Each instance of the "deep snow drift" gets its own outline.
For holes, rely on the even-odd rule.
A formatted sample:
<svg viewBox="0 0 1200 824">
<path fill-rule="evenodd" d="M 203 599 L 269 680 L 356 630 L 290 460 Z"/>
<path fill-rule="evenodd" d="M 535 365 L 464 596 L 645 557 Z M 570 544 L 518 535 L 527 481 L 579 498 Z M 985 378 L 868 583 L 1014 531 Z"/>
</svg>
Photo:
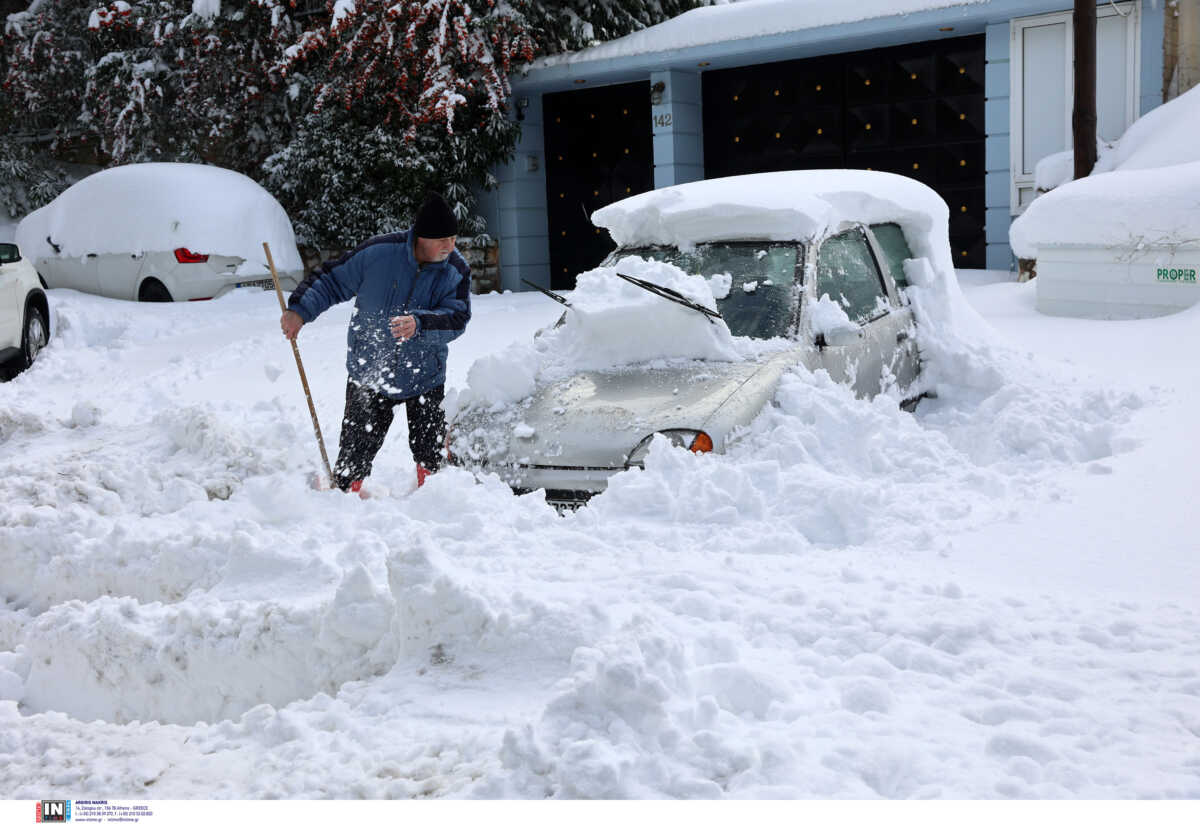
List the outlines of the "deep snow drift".
<svg viewBox="0 0 1200 824">
<path fill-rule="evenodd" d="M 1039 163 L 1038 186 L 1058 188 L 1038 197 L 1011 225 L 1010 242 L 1017 257 L 1036 258 L 1040 246 L 1085 245 L 1125 247 L 1130 253 L 1155 245 L 1167 248 L 1194 246 L 1200 238 L 1200 144 L 1195 137 L 1200 126 L 1200 88 L 1194 88 L 1144 115 L 1131 125 L 1114 145 L 1103 149 L 1090 176 L 1073 181 L 1073 151 L 1050 156 Z"/>
<path fill-rule="evenodd" d="M 1200 308 L 1152 321 L 1106 323 L 1039 317 L 1031 284 L 973 285 L 967 295 L 997 329 L 960 310 L 923 339 L 940 395 L 908 415 L 890 397 L 862 403 L 820 373 L 787 375 L 775 401 L 727 454 L 699 456 L 656 443 L 643 470 L 623 474 L 587 508 L 560 518 L 535 495 L 516 497 L 497 480 L 447 469 L 414 493 L 401 418 L 376 464 L 370 501 L 307 488 L 317 451 L 273 294 L 239 292 L 206 304 L 131 304 L 52 289 L 58 334 L 33 369 L 0 389 L 0 789 L 6 797 L 372 797 L 1200 797 L 1200 565 L 1192 501 L 1200 476 L 1200 379 L 1185 345 L 1200 332 Z M 471 365 L 557 319 L 562 308 L 539 294 L 479 296 L 474 321 L 450 352 L 450 387 L 464 389 Z M 327 439 L 335 444 L 344 392 L 345 304 L 306 327 L 299 340 Z M 916 296 L 930 317 L 962 300 L 955 285 L 920 280 Z"/>
</svg>

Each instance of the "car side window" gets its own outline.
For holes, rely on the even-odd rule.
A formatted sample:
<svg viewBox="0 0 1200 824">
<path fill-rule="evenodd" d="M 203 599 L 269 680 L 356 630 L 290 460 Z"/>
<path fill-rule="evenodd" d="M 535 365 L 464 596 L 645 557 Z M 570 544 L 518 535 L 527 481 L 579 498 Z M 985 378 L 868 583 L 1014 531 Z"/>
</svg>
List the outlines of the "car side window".
<svg viewBox="0 0 1200 824">
<path fill-rule="evenodd" d="M 864 233 L 857 228 L 826 239 L 820 249 L 818 259 L 817 288 L 818 296 L 826 294 L 840 305 L 849 317 L 859 323 L 865 323 L 889 311 L 886 294 L 879 270 Z"/>
<path fill-rule="evenodd" d="M 890 272 L 898 288 L 909 286 L 903 264 L 905 260 L 910 259 L 914 257 L 900 227 L 894 223 L 874 224 L 870 227 L 884 256 L 884 262 Z"/>
</svg>

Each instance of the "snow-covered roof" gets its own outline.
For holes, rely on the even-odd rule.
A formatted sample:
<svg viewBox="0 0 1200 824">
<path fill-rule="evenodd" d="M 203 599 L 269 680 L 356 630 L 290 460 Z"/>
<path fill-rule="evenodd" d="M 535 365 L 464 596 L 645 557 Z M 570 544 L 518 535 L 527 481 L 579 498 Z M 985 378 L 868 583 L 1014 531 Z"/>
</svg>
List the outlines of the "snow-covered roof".
<svg viewBox="0 0 1200 824">
<path fill-rule="evenodd" d="M 1103 152 L 1091 176 L 1066 183 L 1036 199 L 1010 228 L 1010 243 L 1019 258 L 1036 258 L 1039 246 L 1095 246 L 1136 249 L 1151 245 L 1200 245 L 1200 143 L 1195 136 L 1200 130 L 1200 86 L 1137 119 L 1111 149 Z M 1061 156 L 1070 161 L 1070 152 Z"/>
<path fill-rule="evenodd" d="M 991 0 L 857 0 L 853 3 L 835 2 L 828 0 L 738 0 L 732 3 L 698 8 L 638 32 L 573 53 L 554 55 L 535 62 L 533 68 L 616 58 L 754 38 L 859 21 L 971 5 L 985 4 Z"/>
<path fill-rule="evenodd" d="M 89 254 L 153 252 L 185 247 L 197 253 L 235 255 L 266 267 L 263 242 L 269 243 L 275 264 L 280 271 L 295 271 L 303 269 L 290 219 L 278 201 L 255 181 L 237 172 L 209 165 L 177 163 L 147 163 L 122 166 L 100 171 L 77 182 L 48 205 L 28 215 L 16 228 L 16 241 L 26 255 L 34 259 L 56 256 L 73 257 Z M 47 236 L 60 248 L 57 252 L 47 241 Z"/>
<path fill-rule="evenodd" d="M 608 230 L 618 246 L 669 245 L 688 247 L 704 241 L 734 240 L 739 238 L 776 240 L 820 238 L 845 221 L 870 223 L 897 222 L 903 227 L 911 245 L 918 236 L 945 249 L 913 251 L 945 263 L 950 269 L 948 245 L 945 241 L 948 212 L 946 204 L 932 189 L 913 179 L 889 173 L 861 170 L 799 170 L 717 178 L 672 186 L 636 195 L 598 209 L 592 216 L 592 223 Z"/>
</svg>

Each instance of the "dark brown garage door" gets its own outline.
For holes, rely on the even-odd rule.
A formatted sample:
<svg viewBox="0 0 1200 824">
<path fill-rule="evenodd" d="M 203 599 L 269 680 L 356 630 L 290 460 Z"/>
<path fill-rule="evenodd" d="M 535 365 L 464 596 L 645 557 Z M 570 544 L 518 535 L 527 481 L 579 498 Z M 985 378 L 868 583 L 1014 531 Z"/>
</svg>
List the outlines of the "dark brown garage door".
<svg viewBox="0 0 1200 824">
<path fill-rule="evenodd" d="M 978 35 L 881 49 L 708 72 L 703 75 L 705 178 L 790 169 L 829 168 L 874 169 L 902 174 L 926 182 L 945 199 L 950 209 L 950 239 L 956 266 L 979 269 L 986 265 L 985 217 L 984 36 Z"/>
</svg>

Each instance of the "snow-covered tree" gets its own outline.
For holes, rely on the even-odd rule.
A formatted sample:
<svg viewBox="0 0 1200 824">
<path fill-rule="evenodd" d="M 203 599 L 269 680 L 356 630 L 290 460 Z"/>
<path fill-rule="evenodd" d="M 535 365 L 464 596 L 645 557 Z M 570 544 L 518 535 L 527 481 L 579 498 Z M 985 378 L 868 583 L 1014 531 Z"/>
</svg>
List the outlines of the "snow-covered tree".
<svg viewBox="0 0 1200 824">
<path fill-rule="evenodd" d="M 180 23 L 186 50 L 180 65 L 180 105 L 187 114 L 201 154 L 207 159 L 255 176 L 263 160 L 287 142 L 295 131 L 294 118 L 307 108 L 312 86 L 301 73 L 285 82 L 276 67 L 284 56 L 284 50 L 300 36 L 302 28 L 291 15 L 289 0 L 225 0 L 218 12 L 216 0 L 211 0 L 211 7 L 203 10 L 199 1 L 193 5 L 194 12 Z"/>
<path fill-rule="evenodd" d="M 536 45 L 513 17 L 491 1 L 479 16 L 462 0 L 426 0 L 392 3 L 375 0 L 336 0 L 330 26 L 306 31 L 279 68 L 287 75 L 302 70 L 316 77 L 313 111 L 302 123 L 293 141 L 267 161 L 265 182 L 303 227 L 299 233 L 316 246 L 349 246 L 369 235 L 406 226 L 428 187 L 444 192 L 461 219 L 471 216 L 473 183 L 488 183 L 488 167 L 514 150 L 517 125 L 504 116 L 513 64 L 532 59 Z M 467 232 L 483 228 L 478 219 L 466 221 Z"/>
<path fill-rule="evenodd" d="M 31 144 L 7 131 L 0 130 L 0 217 L 17 218 L 46 204 L 68 187 L 69 181 L 64 171 L 53 163 L 47 153 L 34 151 Z"/>
<path fill-rule="evenodd" d="M 97 49 L 104 55 L 86 69 L 81 123 L 99 136 L 101 148 L 116 164 L 157 160 L 197 160 L 196 141 L 180 103 L 178 69 L 183 52 L 179 29 L 180 9 L 170 0 L 144 0 L 135 7 L 122 0 L 114 0 L 106 7 L 94 8 L 87 25 Z"/>
<path fill-rule="evenodd" d="M 240 171 L 252 170 L 281 142 L 290 137 L 289 102 L 295 98 L 304 79 L 294 80 L 292 94 L 280 85 L 281 77 L 271 69 L 282 57 L 283 49 L 300 31 L 279 0 L 236 0 L 222 4 L 184 0 L 141 0 L 135 8 L 116 0 L 109 7 L 95 11 L 88 27 L 110 46 L 102 59 L 87 69 L 83 121 L 101 136 L 102 147 L 116 163 L 151 160 L 209 160 Z"/>
<path fill-rule="evenodd" d="M 611 40 L 662 22 L 693 8 L 711 4 L 711 0 L 561 0 L 557 2 L 538 2 L 534 0 L 510 0 L 512 9 L 524 19 L 541 51 L 548 54 L 577 50 L 596 43 Z"/>
<path fill-rule="evenodd" d="M 519 126 L 506 116 L 510 72 L 540 53 L 552 53 L 629 33 L 701 4 L 698 0 L 386 0 L 327 0 L 328 17 L 315 16 L 306 31 L 295 21 L 296 0 L 35 0 L 27 10 L 9 16 L 3 44 L 3 113 L 42 137 L 53 134 L 60 150 L 64 135 L 92 142 L 102 163 L 156 160 L 204 160 L 258 177 L 286 204 L 303 239 L 324 247 L 351 245 L 366 236 L 407 224 L 426 188 L 441 190 L 450 199 L 467 232 L 483 231 L 470 192 L 493 183 L 488 169 L 511 156 Z"/>
<path fill-rule="evenodd" d="M 9 15 L 5 20 L 3 41 L 5 72 L 0 84 L 1 103 L 11 118 L 10 127 L 14 130 L 38 135 L 53 140 L 52 148 L 57 149 L 64 138 L 79 131 L 77 121 L 83 97 L 85 72 L 104 55 L 95 51 L 87 27 L 89 17 L 95 7 L 95 0 L 34 0 L 27 10 Z"/>
<path fill-rule="evenodd" d="M 286 88 L 271 70 L 281 59 L 284 48 L 299 37 L 301 28 L 288 13 L 288 0 L 134 0 L 36 0 L 28 11 L 9 16 L 4 47 L 7 65 L 2 88 L 13 111 L 37 133 L 82 134 L 99 145 L 101 159 L 117 163 L 151 160 L 206 160 L 241 170 L 252 169 L 292 134 L 289 109 L 303 109 L 304 77 L 293 78 Z"/>
</svg>

